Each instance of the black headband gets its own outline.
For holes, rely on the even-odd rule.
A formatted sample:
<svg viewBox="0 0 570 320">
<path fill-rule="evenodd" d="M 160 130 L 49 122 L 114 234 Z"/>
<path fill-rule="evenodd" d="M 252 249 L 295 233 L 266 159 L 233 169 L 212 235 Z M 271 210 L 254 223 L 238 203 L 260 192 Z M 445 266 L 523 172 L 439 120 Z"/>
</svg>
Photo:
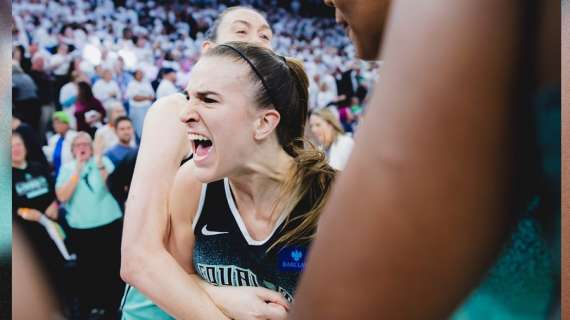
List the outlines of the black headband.
<svg viewBox="0 0 570 320">
<path fill-rule="evenodd" d="M 229 48 L 239 54 L 241 58 L 245 60 L 256 74 L 261 81 L 263 86 L 268 94 L 272 103 L 273 103 L 274 107 L 277 108 L 277 104 L 275 103 L 273 95 L 269 87 L 261 74 L 255 66 L 241 51 L 234 47 L 230 45 L 226 44 L 221 44 L 218 46 L 223 46 Z M 285 58 L 281 57 L 285 62 L 286 62 Z"/>
</svg>

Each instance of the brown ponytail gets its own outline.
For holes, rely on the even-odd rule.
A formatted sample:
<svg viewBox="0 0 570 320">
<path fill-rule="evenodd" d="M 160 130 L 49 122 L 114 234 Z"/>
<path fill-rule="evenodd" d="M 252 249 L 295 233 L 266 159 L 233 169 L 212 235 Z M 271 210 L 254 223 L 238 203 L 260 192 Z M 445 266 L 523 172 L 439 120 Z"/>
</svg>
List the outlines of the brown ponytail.
<svg viewBox="0 0 570 320">
<path fill-rule="evenodd" d="M 285 180 L 282 190 L 281 199 L 288 199 L 296 207 L 301 205 L 302 200 L 309 204 L 308 211 L 292 218 L 289 213 L 283 227 L 290 225 L 294 226 L 277 240 L 268 250 L 281 246 L 286 246 L 309 240 L 313 238 L 320 215 L 328 198 L 330 188 L 334 179 L 336 172 L 329 164 L 324 153 L 315 148 L 313 144 L 302 138 L 296 138 L 285 150 L 294 157 L 295 167 Z M 309 80 L 301 61 L 296 59 L 286 57 L 285 60 L 295 80 L 298 96 L 291 99 L 299 99 L 302 105 L 307 105 L 307 108 L 300 108 L 298 121 L 302 121 L 303 132 L 308 117 L 308 92 Z"/>
<path fill-rule="evenodd" d="M 293 148 L 296 155 L 294 158 L 295 166 L 285 180 L 282 190 L 280 198 L 291 204 L 290 211 L 302 206 L 305 212 L 294 217 L 289 213 L 283 227 L 291 226 L 291 229 L 278 239 L 267 251 L 279 246 L 286 246 L 312 239 L 315 233 L 318 221 L 321 213 L 330 193 L 330 189 L 335 176 L 336 172 L 333 168 L 329 166 L 324 153 L 313 146 L 307 141 L 307 147 L 303 148 Z M 308 204 L 308 207 L 304 207 L 303 203 Z"/>
</svg>

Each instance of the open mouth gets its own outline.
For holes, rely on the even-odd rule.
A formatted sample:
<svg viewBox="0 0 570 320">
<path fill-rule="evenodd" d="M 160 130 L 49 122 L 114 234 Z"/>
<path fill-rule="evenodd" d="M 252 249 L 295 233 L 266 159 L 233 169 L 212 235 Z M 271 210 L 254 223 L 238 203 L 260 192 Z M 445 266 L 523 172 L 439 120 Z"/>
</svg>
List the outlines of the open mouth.
<svg viewBox="0 0 570 320">
<path fill-rule="evenodd" d="M 192 144 L 192 149 L 194 156 L 194 161 L 199 161 L 205 159 L 213 148 L 213 144 L 211 140 L 203 135 L 191 133 L 189 134 L 189 138 Z"/>
</svg>

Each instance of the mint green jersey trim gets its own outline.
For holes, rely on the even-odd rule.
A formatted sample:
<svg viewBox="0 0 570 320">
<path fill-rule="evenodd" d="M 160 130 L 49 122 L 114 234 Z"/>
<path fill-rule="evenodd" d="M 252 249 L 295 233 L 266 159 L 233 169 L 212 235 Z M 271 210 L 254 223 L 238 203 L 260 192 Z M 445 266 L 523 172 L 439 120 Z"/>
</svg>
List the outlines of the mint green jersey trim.
<svg viewBox="0 0 570 320">
<path fill-rule="evenodd" d="M 161 309 L 137 289 L 127 284 L 123 298 L 121 310 L 122 312 L 122 320 L 171 320 L 175 319 Z"/>
</svg>

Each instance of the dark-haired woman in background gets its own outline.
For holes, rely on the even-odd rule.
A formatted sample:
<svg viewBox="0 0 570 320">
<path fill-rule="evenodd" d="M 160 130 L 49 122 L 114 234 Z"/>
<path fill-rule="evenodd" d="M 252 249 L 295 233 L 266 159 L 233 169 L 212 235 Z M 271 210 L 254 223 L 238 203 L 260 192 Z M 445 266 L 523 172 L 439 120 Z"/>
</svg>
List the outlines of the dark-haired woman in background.
<svg viewBox="0 0 570 320">
<path fill-rule="evenodd" d="M 49 283 L 61 296 L 63 288 L 62 276 L 64 260 L 57 247 L 42 224 L 49 223 L 49 219 L 57 221 L 58 217 L 58 205 L 56 201 L 53 178 L 47 167 L 43 164 L 26 160 L 27 150 L 21 135 L 16 132 L 12 132 L 11 142 L 12 172 L 12 218 L 14 223 L 19 225 L 34 250 L 34 253 L 49 279 Z"/>
<path fill-rule="evenodd" d="M 89 133 L 93 138 L 97 128 L 96 124 L 106 117 L 106 111 L 100 101 L 94 97 L 90 83 L 84 82 L 78 82 L 78 93 L 77 100 L 75 104 L 75 110 L 74 114 L 76 119 L 77 131 L 84 131 Z"/>
</svg>

